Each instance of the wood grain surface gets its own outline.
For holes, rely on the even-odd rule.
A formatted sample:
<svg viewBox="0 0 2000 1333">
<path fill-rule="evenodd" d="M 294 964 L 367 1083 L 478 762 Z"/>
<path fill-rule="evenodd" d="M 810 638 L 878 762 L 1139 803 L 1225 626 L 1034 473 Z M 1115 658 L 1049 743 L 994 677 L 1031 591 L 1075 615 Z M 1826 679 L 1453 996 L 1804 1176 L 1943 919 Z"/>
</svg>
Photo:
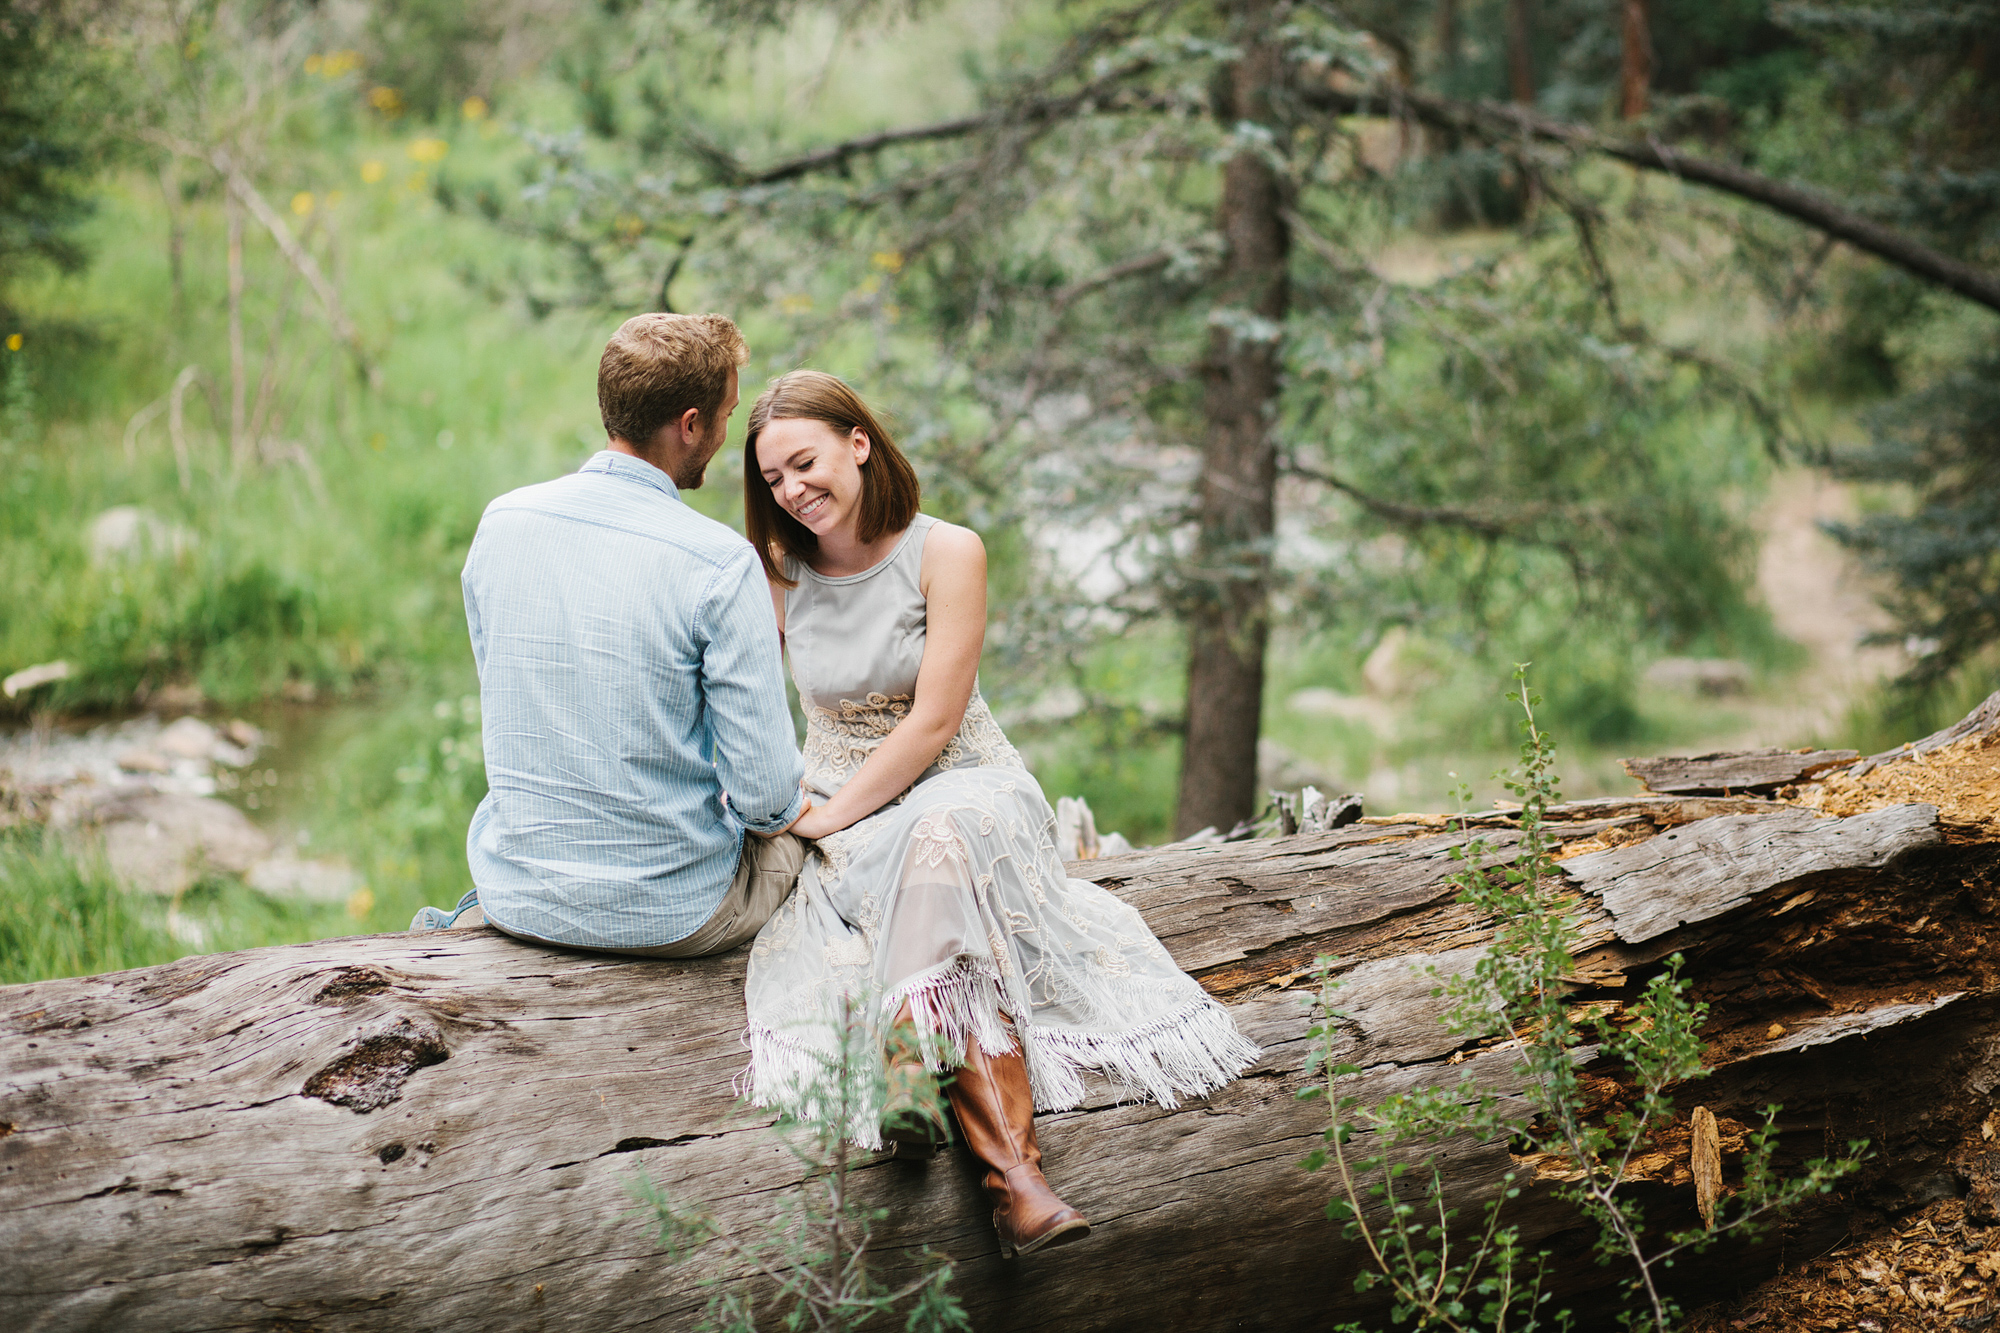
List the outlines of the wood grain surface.
<svg viewBox="0 0 2000 1333">
<path fill-rule="evenodd" d="M 0 1299 L 9 1330 L 572 1330 L 691 1329 L 721 1272 L 659 1256 L 627 1190 L 642 1165 L 676 1199 L 703 1205 L 732 1231 L 765 1228 L 799 1171 L 763 1115 L 737 1105 L 744 954 L 669 963 L 564 953 L 478 929 L 346 939 L 188 959 L 164 967 L 0 989 Z M 1446 883 L 1461 834 L 1422 826 L 1358 825 L 1327 834 L 1147 853 L 1076 865 L 1137 905 L 1179 961 L 1225 999 L 1266 1055 L 1249 1074 L 1213 1097 L 1170 1112 L 1103 1097 L 1038 1122 L 1049 1176 L 1095 1225 L 1089 1242 L 1015 1263 L 999 1260 L 974 1166 L 960 1149 L 923 1168 L 877 1161 L 859 1172 L 863 1191 L 892 1210 L 884 1255 L 927 1244 L 959 1261 L 956 1289 L 980 1330 L 1311 1329 L 1380 1312 L 1352 1286 L 1360 1255 L 1324 1213 L 1332 1182 L 1298 1167 L 1325 1127 L 1324 1103 L 1301 1100 L 1312 958 L 1342 957 L 1343 1057 L 1369 1070 L 1345 1091 L 1365 1096 L 1471 1073 L 1496 1094 L 1512 1093 L 1513 1054 L 1445 1032 L 1429 973 L 1468 967 L 1491 932 Z M 1855 1130 L 1919 1145 L 1979 1068 L 2000 1063 L 1991 924 L 1967 885 L 1990 883 L 1995 847 L 1927 842 L 1928 806 L 1835 822 L 1788 811 L 1680 823 L 1654 812 L 1561 821 L 1573 844 L 1633 843 L 1568 859 L 1587 920 L 1578 997 L 1618 1000 L 1656 945 L 1682 949 L 1698 995 L 1715 1005 L 1703 1102 L 1723 1116 L 1782 1099 L 1801 1155 Z M 1471 1214 L 1515 1162 L 1500 1144 L 1449 1143 L 1440 1150 L 1452 1200 Z M 1617 1277 L 1565 1240 L 1555 1287 L 1587 1313 Z M 1531 1242 L 1572 1234 L 1577 1217 L 1532 1187 L 1513 1212 Z M 1874 1190 L 1910 1189 L 1945 1168 L 1912 1149 L 1887 1157 Z M 1692 1215 L 1692 1186 L 1661 1176 L 1648 1216 Z M 1768 1025 L 1819 1019 L 1810 1049 L 1777 1050 Z M 1672 918 L 1675 931 L 1642 947 L 1624 943 Z M 1792 892 L 1803 872 L 1819 885 L 1803 907 Z"/>
</svg>

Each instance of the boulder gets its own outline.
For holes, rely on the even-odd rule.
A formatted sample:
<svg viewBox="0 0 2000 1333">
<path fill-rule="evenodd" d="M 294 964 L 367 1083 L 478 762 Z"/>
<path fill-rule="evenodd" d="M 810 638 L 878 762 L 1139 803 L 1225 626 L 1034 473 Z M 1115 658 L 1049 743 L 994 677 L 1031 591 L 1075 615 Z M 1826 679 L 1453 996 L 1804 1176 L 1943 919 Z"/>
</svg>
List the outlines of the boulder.
<svg viewBox="0 0 2000 1333">
<path fill-rule="evenodd" d="M 271 856 L 271 841 L 238 809 L 214 798 L 149 792 L 108 802 L 94 811 L 108 865 L 121 883 L 131 889 L 170 897 L 183 891 L 210 869 L 241 875 Z"/>
<path fill-rule="evenodd" d="M 345 862 L 329 859 L 303 859 L 281 854 L 251 867 L 246 876 L 246 883 L 269 897 L 327 903 L 345 902 L 360 886 L 360 876 Z"/>
<path fill-rule="evenodd" d="M 119 505 L 103 511 L 92 520 L 86 531 L 85 543 L 93 564 L 104 565 L 115 561 L 153 556 L 176 557 L 193 547 L 196 537 L 190 530 L 135 505 Z"/>
</svg>

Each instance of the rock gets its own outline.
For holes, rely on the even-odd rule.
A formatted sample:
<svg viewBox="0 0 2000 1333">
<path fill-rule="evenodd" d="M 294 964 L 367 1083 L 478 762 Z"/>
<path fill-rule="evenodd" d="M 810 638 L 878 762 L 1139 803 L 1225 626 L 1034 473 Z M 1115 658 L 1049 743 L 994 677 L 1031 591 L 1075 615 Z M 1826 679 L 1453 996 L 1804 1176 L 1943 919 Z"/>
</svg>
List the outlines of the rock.
<svg viewBox="0 0 2000 1333">
<path fill-rule="evenodd" d="M 265 735 L 258 727 L 240 719 L 232 719 L 221 729 L 222 735 L 231 745 L 253 754 L 264 747 L 267 742 Z"/>
<path fill-rule="evenodd" d="M 1296 791 L 1306 786 L 1337 789 L 1339 783 L 1315 764 L 1300 757 L 1278 742 L 1265 738 L 1258 741 L 1258 789 L 1260 793 L 1275 790 Z"/>
<path fill-rule="evenodd" d="M 1753 673 L 1745 663 L 1736 660 L 1681 657 L 1670 657 L 1657 660 L 1648 666 L 1642 677 L 1645 684 L 1653 689 L 1678 691 L 1714 698 L 1737 696 L 1748 692 L 1753 680 Z"/>
<path fill-rule="evenodd" d="M 1291 710 L 1305 717 L 1330 718 L 1362 723 L 1378 731 L 1386 731 L 1393 727 L 1395 709 L 1382 699 L 1344 694 L 1328 688 L 1314 687 L 1300 690 L 1289 696 L 1285 703 Z"/>
<path fill-rule="evenodd" d="M 141 748 L 125 751 L 117 756 L 115 761 L 119 769 L 128 773 L 166 774 L 172 772 L 172 764 L 165 756 L 153 750 Z"/>
<path fill-rule="evenodd" d="M 193 884 L 205 870 L 218 870 L 241 875 L 271 856 L 270 840 L 238 809 L 214 798 L 158 793 L 147 793 L 105 803 L 92 812 L 101 825 L 104 853 L 114 875 L 129 888 L 169 897 Z"/>
<path fill-rule="evenodd" d="M 87 528 L 85 542 L 93 564 L 103 565 L 114 560 L 155 556 L 176 557 L 193 547 L 196 538 L 191 531 L 137 506 L 122 505 L 105 510 L 94 518 Z"/>
<path fill-rule="evenodd" d="M 358 874 L 344 862 L 329 859 L 321 860 L 297 859 L 287 855 L 281 855 L 252 866 L 246 876 L 246 883 L 270 897 L 321 902 L 345 902 L 360 886 Z"/>
<path fill-rule="evenodd" d="M 165 711 L 184 711 L 199 708 L 206 702 L 206 697 L 198 686 L 184 682 L 168 683 L 149 693 L 140 701 Z"/>
<path fill-rule="evenodd" d="M 1399 699 L 1414 693 L 1420 688 L 1426 675 L 1413 652 L 1413 638 L 1406 626 L 1394 625 L 1387 630 L 1365 660 L 1361 670 L 1363 684 L 1369 694 L 1380 699 Z"/>
<path fill-rule="evenodd" d="M 172 758 L 191 760 L 210 760 L 220 737 L 215 729 L 196 717 L 184 716 L 163 729 L 155 739 L 155 746 L 162 753 Z"/>
</svg>

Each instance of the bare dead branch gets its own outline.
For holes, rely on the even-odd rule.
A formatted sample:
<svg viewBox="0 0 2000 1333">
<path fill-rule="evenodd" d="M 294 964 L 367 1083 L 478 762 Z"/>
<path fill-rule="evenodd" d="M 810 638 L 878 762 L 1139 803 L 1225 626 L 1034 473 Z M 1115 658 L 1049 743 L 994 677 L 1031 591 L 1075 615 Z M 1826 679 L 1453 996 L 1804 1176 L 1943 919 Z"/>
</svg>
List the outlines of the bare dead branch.
<svg viewBox="0 0 2000 1333">
<path fill-rule="evenodd" d="M 310 284 L 337 339 L 344 344 L 362 375 L 371 384 L 378 383 L 379 375 L 357 329 L 347 315 L 339 294 L 312 255 L 298 240 L 280 214 L 266 200 L 223 147 L 207 147 L 149 129 L 140 133 L 150 142 L 169 151 L 203 161 L 222 177 L 229 191 L 266 229 L 288 262 Z"/>
</svg>

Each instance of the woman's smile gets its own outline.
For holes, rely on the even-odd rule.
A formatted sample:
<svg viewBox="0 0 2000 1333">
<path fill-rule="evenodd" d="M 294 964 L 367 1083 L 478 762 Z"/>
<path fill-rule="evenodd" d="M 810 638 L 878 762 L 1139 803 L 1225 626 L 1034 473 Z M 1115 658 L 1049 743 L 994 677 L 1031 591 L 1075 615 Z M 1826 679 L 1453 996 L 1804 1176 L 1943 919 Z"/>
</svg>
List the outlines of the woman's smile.
<svg viewBox="0 0 2000 1333">
<path fill-rule="evenodd" d="M 821 492 L 807 502 L 796 507 L 793 512 L 801 521 L 808 522 L 824 508 L 831 497 L 827 492 Z"/>
</svg>

